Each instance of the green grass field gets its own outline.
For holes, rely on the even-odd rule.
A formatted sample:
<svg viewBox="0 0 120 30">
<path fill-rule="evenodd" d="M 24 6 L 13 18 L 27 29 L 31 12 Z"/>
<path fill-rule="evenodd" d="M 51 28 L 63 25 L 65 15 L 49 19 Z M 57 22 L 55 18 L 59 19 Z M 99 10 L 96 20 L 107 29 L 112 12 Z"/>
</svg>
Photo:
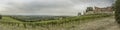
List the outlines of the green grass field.
<svg viewBox="0 0 120 30">
<path fill-rule="evenodd" d="M 10 24 L 18 26 L 22 26 L 25 27 L 29 25 L 29 26 L 33 26 L 33 27 L 37 26 L 50 25 L 65 24 L 64 23 L 74 22 L 81 21 L 81 22 L 84 21 L 82 22 L 87 21 L 92 21 L 94 20 L 90 20 L 88 19 L 93 19 L 106 17 L 112 16 L 109 14 L 88 14 L 90 15 L 77 16 L 65 18 L 59 20 L 55 20 L 43 21 L 31 22 L 22 22 L 15 19 L 11 18 L 8 16 L 3 16 L 1 20 L 0 19 L 1 22 L 0 23 L 9 25 Z"/>
<path fill-rule="evenodd" d="M 8 22 L 21 22 L 15 19 L 10 18 L 10 17 L 9 17 L 6 16 L 2 17 L 1 21 Z"/>
</svg>

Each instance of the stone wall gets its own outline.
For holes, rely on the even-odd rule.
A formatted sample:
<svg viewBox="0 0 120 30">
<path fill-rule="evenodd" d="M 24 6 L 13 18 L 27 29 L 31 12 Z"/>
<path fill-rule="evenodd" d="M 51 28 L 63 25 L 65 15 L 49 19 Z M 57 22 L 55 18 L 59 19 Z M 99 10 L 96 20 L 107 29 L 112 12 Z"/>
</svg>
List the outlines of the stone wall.
<svg viewBox="0 0 120 30">
<path fill-rule="evenodd" d="M 93 9 L 94 13 L 112 13 L 113 12 L 112 7 L 106 7 L 104 8 L 94 7 L 94 11 Z"/>
</svg>

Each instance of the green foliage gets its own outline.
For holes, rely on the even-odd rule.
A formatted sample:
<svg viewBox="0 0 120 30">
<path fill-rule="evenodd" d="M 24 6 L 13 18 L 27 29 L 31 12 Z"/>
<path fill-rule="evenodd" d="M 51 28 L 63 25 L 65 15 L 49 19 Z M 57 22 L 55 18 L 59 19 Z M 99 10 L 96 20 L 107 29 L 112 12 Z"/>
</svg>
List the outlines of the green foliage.
<svg viewBox="0 0 120 30">
<path fill-rule="evenodd" d="M 113 2 L 112 6 L 112 10 L 115 11 L 115 4 Z"/>
<path fill-rule="evenodd" d="M 115 4 L 115 16 L 116 20 L 120 25 L 120 0 L 117 0 Z"/>
<path fill-rule="evenodd" d="M 93 11 L 93 7 L 87 7 L 86 12 L 91 11 Z"/>
<path fill-rule="evenodd" d="M 0 22 L 0 23 L 7 24 L 11 25 L 22 26 L 26 28 L 27 26 L 28 25 L 34 27 L 39 26 L 50 25 L 59 24 L 71 22 L 76 21 L 84 21 L 90 19 L 100 18 L 103 17 L 108 17 L 112 15 L 108 14 L 104 14 L 100 13 L 102 14 L 92 14 L 80 16 L 77 16 L 65 18 L 61 20 L 52 20 L 46 21 L 34 22 L 24 22 L 18 21 L 15 19 L 13 19 L 9 17 L 3 17 L 3 21 Z"/>
<path fill-rule="evenodd" d="M 90 14 L 90 15 L 78 16 L 66 18 L 62 20 L 54 20 L 46 21 L 38 22 L 34 22 L 34 24 L 42 24 L 46 25 L 53 24 L 59 24 L 66 23 L 74 21 L 84 21 L 89 19 L 93 19 L 98 18 L 112 16 L 109 14 Z"/>
<path fill-rule="evenodd" d="M 19 21 L 26 22 L 31 22 L 42 21 L 53 20 L 57 20 L 61 18 L 65 18 L 69 16 L 10 16 L 10 17 Z"/>
<path fill-rule="evenodd" d="M 0 19 L 2 19 L 2 15 L 0 15 Z"/>
<path fill-rule="evenodd" d="M 21 21 L 17 21 L 16 19 L 13 19 L 7 16 L 3 16 L 1 20 L 1 21 L 10 22 L 19 22 Z"/>
</svg>

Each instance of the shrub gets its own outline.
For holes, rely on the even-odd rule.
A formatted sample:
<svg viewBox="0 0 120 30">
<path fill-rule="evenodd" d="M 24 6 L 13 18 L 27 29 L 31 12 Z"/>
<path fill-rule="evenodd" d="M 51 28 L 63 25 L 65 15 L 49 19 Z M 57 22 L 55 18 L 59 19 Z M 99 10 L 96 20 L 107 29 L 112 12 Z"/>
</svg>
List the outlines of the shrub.
<svg viewBox="0 0 120 30">
<path fill-rule="evenodd" d="M 2 19 L 2 15 L 0 15 L 0 19 Z"/>
<path fill-rule="evenodd" d="M 115 17 L 116 21 L 120 24 L 120 0 L 117 0 L 115 4 L 115 10 L 114 8 L 115 12 Z"/>
</svg>

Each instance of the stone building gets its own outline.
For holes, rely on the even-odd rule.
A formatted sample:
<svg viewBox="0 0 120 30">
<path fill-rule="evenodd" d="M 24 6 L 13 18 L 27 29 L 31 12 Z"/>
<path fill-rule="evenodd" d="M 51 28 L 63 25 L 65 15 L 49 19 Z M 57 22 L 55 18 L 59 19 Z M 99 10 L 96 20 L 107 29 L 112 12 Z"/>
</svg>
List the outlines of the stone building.
<svg viewBox="0 0 120 30">
<path fill-rule="evenodd" d="M 112 7 L 106 7 L 104 8 L 94 7 L 94 11 L 93 9 L 94 13 L 112 13 L 113 11 Z"/>
<path fill-rule="evenodd" d="M 88 12 L 78 13 L 78 16 L 83 15 L 90 14 L 101 13 L 111 13 L 109 14 L 113 13 L 113 11 L 112 7 L 106 7 L 102 8 L 98 7 L 93 7 L 93 10 L 91 11 L 87 11 L 87 8 L 86 11 Z"/>
</svg>

